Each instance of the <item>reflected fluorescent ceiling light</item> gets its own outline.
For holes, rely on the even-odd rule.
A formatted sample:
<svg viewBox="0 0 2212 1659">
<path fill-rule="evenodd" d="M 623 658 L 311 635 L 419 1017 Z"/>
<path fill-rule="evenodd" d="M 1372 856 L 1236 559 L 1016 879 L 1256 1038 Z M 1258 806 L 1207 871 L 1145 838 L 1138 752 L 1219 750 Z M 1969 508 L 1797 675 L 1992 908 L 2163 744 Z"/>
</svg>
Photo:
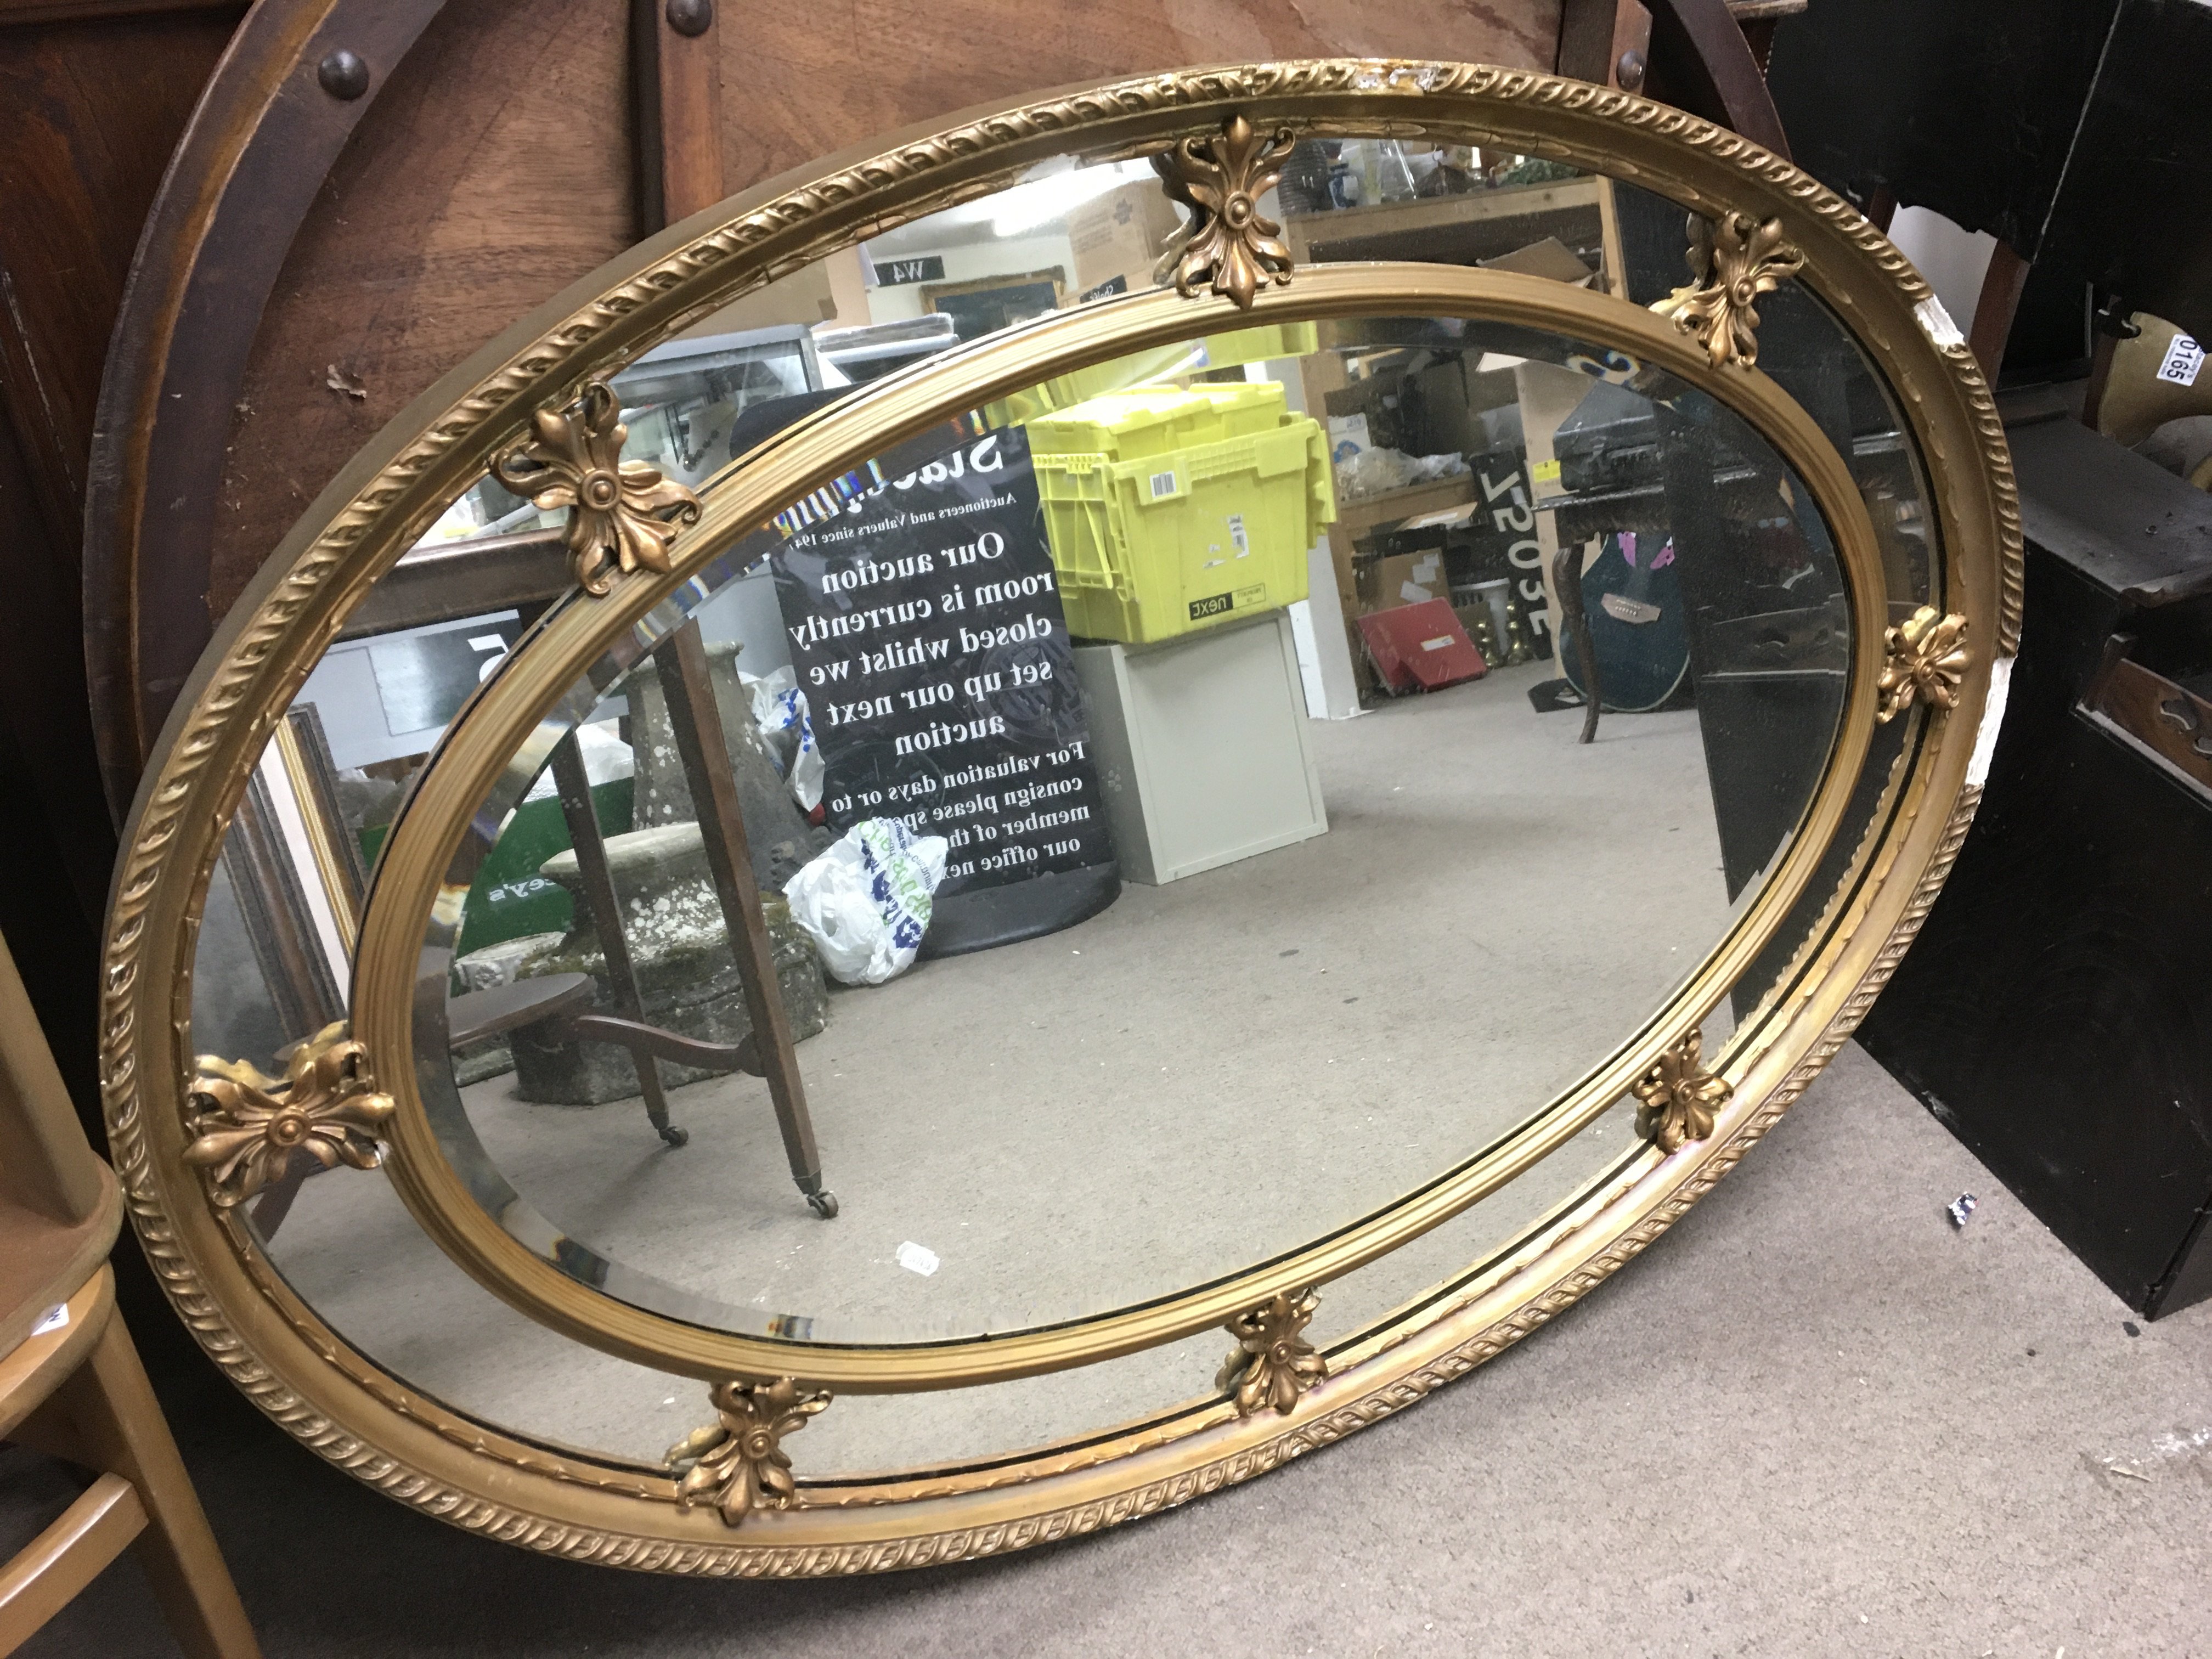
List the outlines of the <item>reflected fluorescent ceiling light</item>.
<svg viewBox="0 0 2212 1659">
<path fill-rule="evenodd" d="M 1158 178 L 1149 163 L 1139 161 L 1076 167 L 1028 179 L 989 201 L 993 234 L 1002 239 L 1018 236 L 1053 221 L 1127 183 Z"/>
</svg>

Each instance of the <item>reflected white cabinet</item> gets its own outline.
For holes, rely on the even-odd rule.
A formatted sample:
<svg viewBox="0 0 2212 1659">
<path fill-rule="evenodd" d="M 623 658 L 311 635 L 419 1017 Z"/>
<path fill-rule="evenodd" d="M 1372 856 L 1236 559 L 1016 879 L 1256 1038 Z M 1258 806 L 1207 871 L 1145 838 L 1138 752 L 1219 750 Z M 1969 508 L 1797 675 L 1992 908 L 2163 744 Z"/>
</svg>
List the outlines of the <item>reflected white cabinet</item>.
<svg viewBox="0 0 2212 1659">
<path fill-rule="evenodd" d="M 1280 611 L 1150 647 L 1107 643 L 1077 647 L 1073 656 L 1086 698 L 1097 766 L 1124 879 L 1158 885 L 1317 836 L 1328 829 L 1291 619 Z"/>
</svg>

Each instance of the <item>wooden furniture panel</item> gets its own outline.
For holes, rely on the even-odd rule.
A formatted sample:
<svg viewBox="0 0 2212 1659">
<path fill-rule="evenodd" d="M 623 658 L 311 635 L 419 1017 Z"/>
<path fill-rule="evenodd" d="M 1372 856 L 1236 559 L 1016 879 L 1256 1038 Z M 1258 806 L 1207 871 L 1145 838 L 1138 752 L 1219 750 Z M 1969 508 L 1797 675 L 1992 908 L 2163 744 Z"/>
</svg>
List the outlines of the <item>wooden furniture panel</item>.
<svg viewBox="0 0 2212 1659">
<path fill-rule="evenodd" d="M 726 187 L 731 191 L 877 132 L 1063 83 L 1188 65 L 1328 56 L 1386 56 L 1475 61 L 1549 70 L 1556 58 L 1560 0 L 1500 0 L 1474 7 L 1442 0 L 1137 0 L 1107 9 L 1074 0 L 958 0 L 923 9 L 890 0 L 859 0 L 832 21 L 802 9 L 762 9 L 722 33 Z"/>
<path fill-rule="evenodd" d="M 628 20 L 617 8 L 576 0 L 520 9 L 480 0 L 454 0 L 392 75 L 300 233 L 258 337 L 217 513 L 209 611 L 219 618 L 307 501 L 371 433 L 470 349 L 632 240 L 645 227 L 632 164 Z M 985 100 L 1085 78 L 1195 63 L 1347 52 L 1464 58 L 1548 67 L 1556 47 L 1557 0 L 1466 11 L 1440 0 L 1243 8 L 1157 0 L 1107 13 L 1070 0 L 1014 6 L 979 0 L 922 10 L 866 0 L 833 20 L 811 11 L 719 8 L 711 33 L 720 44 L 725 193 L 868 137 Z M 361 394 L 327 386 L 331 368 Z"/>
<path fill-rule="evenodd" d="M 635 240 L 637 216 L 630 137 L 629 20 L 622 9 L 594 0 L 553 0 L 527 8 L 460 0 L 430 23 L 356 131 L 297 235 L 254 343 L 215 518 L 208 611 L 219 619 L 291 522 L 357 448 L 420 391 L 488 337 Z"/>
<path fill-rule="evenodd" d="M 9 301 L 0 316 L 0 367 L 9 411 L 32 461 L 48 519 L 73 555 L 98 385 L 140 226 L 171 152 L 238 14 L 228 9 L 162 16 L 14 25 L 0 12 L 0 237 Z"/>
<path fill-rule="evenodd" d="M 2201 749 L 2212 690 L 2212 501 L 2151 463 L 2057 412 L 2009 428 L 2027 543 L 2025 635 L 1979 814 L 1917 942 L 1859 1033 L 1861 1042 L 2126 1304 L 2154 1319 L 2212 1296 L 2212 743 Z"/>
<path fill-rule="evenodd" d="M 80 592 L 81 497 L 103 363 L 143 219 L 160 185 L 173 146 L 242 7 L 235 3 L 167 15 L 100 19 L 90 5 L 28 5 L 0 3 L 0 930 L 40 955 L 31 991 L 41 1024 L 61 1050 L 70 1088 L 87 1123 L 97 1122 L 97 937 L 114 850 L 113 829 L 98 774 L 87 700 Z"/>
<path fill-rule="evenodd" d="M 1769 16 L 1781 15 L 1778 9 L 1733 0 L 1660 0 L 1652 7 L 1650 60 L 1642 92 L 1650 97 L 1706 115 L 1787 161 L 1790 149 L 1765 82 L 1762 58 L 1746 37 L 1746 27 L 1753 27 L 1765 40 Z"/>
<path fill-rule="evenodd" d="M 144 224 L 100 390 L 95 447 L 85 482 L 84 585 L 89 601 L 85 656 L 110 799 L 119 813 L 169 700 L 198 658 L 198 629 L 173 623 L 205 612 L 210 516 L 254 332 L 295 232 L 353 129 L 442 0 L 276 0 L 256 8 L 234 34 L 172 159 L 172 175 L 192 185 L 164 191 Z M 140 616 L 172 622 L 140 629 Z"/>
</svg>

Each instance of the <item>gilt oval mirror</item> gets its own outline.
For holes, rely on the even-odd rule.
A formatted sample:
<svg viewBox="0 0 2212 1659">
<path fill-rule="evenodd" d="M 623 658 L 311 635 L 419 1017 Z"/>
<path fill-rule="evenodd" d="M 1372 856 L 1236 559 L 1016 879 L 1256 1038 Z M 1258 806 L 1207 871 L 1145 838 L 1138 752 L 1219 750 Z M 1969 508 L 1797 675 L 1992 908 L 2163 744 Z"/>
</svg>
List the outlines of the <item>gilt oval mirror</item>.
<svg viewBox="0 0 2212 1659">
<path fill-rule="evenodd" d="M 280 1421 L 395 1496 L 541 1548 L 667 1571 L 829 1573 L 986 1553 L 1150 1512 L 1332 1440 L 1480 1364 L 1629 1261 L 1746 1152 L 1847 1036 L 1924 915 L 1970 817 L 2019 623 L 2016 514 L 1988 391 L 1925 284 L 1849 206 L 1752 144 L 1625 94 L 1475 66 L 1324 62 L 1192 72 L 1061 94 L 853 157 L 675 226 L 496 340 L 398 420 L 308 512 L 206 658 L 141 798 L 110 933 L 110 1127 L 148 1247 L 203 1340 Z"/>
</svg>

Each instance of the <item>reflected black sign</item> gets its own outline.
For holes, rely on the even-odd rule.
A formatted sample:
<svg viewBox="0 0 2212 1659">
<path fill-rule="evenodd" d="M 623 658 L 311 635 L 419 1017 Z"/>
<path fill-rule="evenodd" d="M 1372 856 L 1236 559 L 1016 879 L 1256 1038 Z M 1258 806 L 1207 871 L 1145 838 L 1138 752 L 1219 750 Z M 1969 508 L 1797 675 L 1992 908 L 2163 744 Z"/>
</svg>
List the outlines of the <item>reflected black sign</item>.
<svg viewBox="0 0 2212 1659">
<path fill-rule="evenodd" d="M 951 843 L 932 943 L 960 932 L 960 896 L 1054 875 L 1110 871 L 1114 854 L 1089 751 L 1089 734 L 1024 434 L 1014 428 L 962 441 L 921 466 L 836 502 L 805 508 L 774 559 L 776 588 L 799 686 L 807 695 L 826 770 L 823 799 L 828 826 L 840 833 L 861 819 L 895 817 Z M 1093 880 L 1086 904 L 1065 888 L 991 944 L 1068 924 L 1112 898 Z"/>
</svg>

